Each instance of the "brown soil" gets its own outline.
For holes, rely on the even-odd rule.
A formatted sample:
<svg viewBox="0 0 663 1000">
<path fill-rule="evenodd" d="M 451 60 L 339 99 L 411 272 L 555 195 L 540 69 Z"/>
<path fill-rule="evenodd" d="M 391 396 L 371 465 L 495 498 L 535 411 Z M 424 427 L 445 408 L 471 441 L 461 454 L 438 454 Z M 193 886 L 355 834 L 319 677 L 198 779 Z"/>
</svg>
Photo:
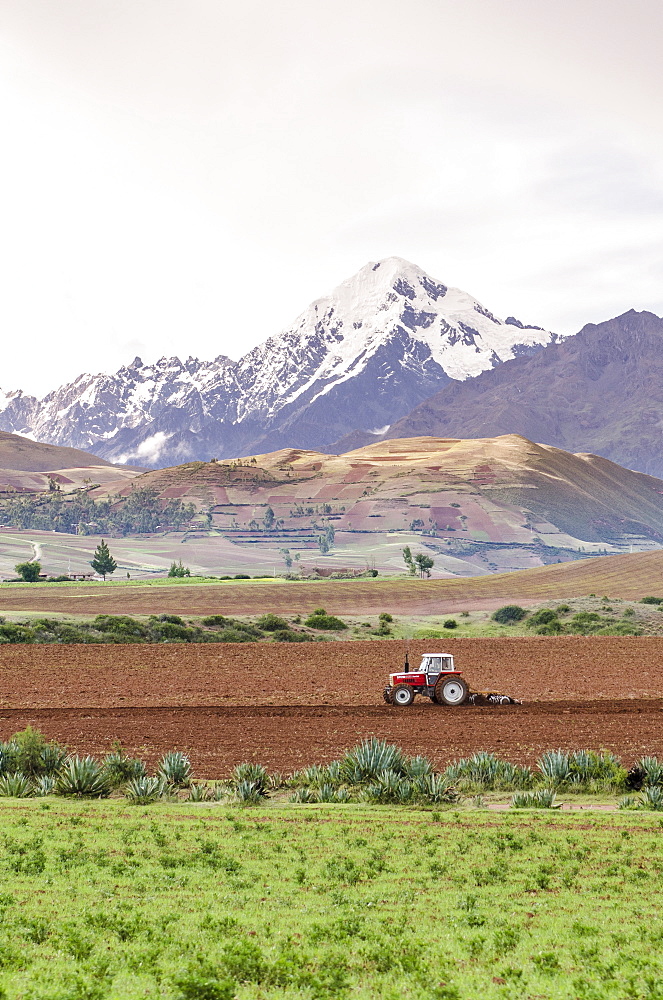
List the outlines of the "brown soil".
<svg viewBox="0 0 663 1000">
<path fill-rule="evenodd" d="M 401 669 L 406 644 L 399 640 L 334 643 L 157 644 L 153 645 L 7 645 L 0 647 L 0 708 L 149 707 L 292 705 L 380 706 L 388 673 Z M 474 690 L 496 690 L 530 702 L 537 701 L 651 698 L 663 696 L 663 638 L 579 637 L 547 637 L 480 639 L 421 640 L 409 642 L 411 664 L 416 666 L 423 651 L 441 650 L 455 654 L 457 664 Z"/>
<path fill-rule="evenodd" d="M 190 752 L 197 777 L 219 778 L 228 775 L 234 765 L 249 759 L 284 773 L 315 762 L 326 763 L 363 738 L 376 736 L 396 743 L 408 752 L 428 755 L 439 767 L 478 750 L 492 751 L 515 762 L 532 764 L 545 749 L 610 749 L 628 763 L 645 754 L 663 755 L 663 701 L 549 702 L 509 708 L 472 708 L 446 709 L 423 701 L 406 710 L 392 707 L 340 707 L 169 708 L 79 709 L 0 711 L 0 731 L 4 737 L 29 725 L 83 753 L 99 754 L 108 751 L 116 738 L 130 751 L 153 764 L 163 752 L 177 747 Z"/>
<path fill-rule="evenodd" d="M 663 638 L 537 638 L 443 640 L 474 689 L 495 689 L 525 700 L 523 707 L 447 709 L 420 699 L 408 710 L 384 705 L 380 696 L 388 673 L 402 665 L 404 642 L 118 646 L 6 646 L 0 648 L 0 737 L 5 738 L 29 723 L 80 752 L 104 753 L 115 738 L 150 761 L 171 748 L 189 749 L 200 776 L 221 776 L 241 760 L 259 760 L 272 769 L 289 770 L 307 763 L 329 760 L 362 738 L 376 735 L 398 743 L 411 753 L 422 752 L 441 764 L 479 749 L 492 750 L 517 761 L 530 761 L 549 748 L 607 748 L 629 761 L 645 753 L 663 755 Z M 410 643 L 410 660 L 415 665 L 422 651 L 442 645 L 428 640 Z"/>
</svg>

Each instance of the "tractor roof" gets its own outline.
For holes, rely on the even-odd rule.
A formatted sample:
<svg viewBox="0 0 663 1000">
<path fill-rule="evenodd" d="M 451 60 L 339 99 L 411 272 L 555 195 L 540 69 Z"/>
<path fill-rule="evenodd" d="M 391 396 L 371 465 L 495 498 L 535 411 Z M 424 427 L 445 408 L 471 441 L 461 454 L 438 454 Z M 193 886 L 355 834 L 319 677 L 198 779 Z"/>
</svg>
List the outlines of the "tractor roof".
<svg viewBox="0 0 663 1000">
<path fill-rule="evenodd" d="M 421 655 L 424 657 L 428 656 L 445 657 L 451 657 L 454 655 L 450 653 L 440 652 L 426 652 Z"/>
</svg>

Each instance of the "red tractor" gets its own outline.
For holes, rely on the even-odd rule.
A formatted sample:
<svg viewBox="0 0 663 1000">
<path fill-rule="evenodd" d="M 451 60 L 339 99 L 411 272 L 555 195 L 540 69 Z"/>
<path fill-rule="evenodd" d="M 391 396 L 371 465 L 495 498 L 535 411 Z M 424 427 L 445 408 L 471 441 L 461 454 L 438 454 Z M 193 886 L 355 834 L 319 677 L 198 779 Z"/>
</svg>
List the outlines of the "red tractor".
<svg viewBox="0 0 663 1000">
<path fill-rule="evenodd" d="M 454 669 L 453 655 L 444 653 L 427 653 L 423 654 L 419 669 L 415 671 L 410 670 L 407 652 L 403 671 L 389 675 L 389 683 L 384 690 L 384 698 L 387 703 L 402 707 L 412 705 L 416 694 L 424 695 L 436 703 L 454 707 L 461 705 L 469 699 L 469 687 L 459 671 Z"/>
</svg>

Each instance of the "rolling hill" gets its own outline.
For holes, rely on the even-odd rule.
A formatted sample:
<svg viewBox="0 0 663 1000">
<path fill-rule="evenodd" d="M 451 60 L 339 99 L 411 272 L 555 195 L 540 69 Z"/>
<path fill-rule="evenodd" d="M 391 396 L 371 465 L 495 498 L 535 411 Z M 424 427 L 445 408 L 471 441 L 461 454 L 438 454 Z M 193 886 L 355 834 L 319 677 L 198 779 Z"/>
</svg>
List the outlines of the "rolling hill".
<svg viewBox="0 0 663 1000">
<path fill-rule="evenodd" d="M 226 567 L 230 550 L 238 569 L 264 565 L 282 568 L 289 558 L 305 571 L 330 572 L 341 567 L 365 568 L 367 564 L 384 571 L 403 570 L 402 547 L 407 544 L 429 551 L 435 559 L 434 576 L 479 575 L 575 559 L 589 553 L 656 548 L 663 545 L 663 482 L 589 454 L 575 455 L 513 435 L 467 440 L 420 438 L 384 441 L 338 456 L 291 448 L 228 462 L 193 463 L 147 472 L 121 487 L 122 496 L 136 489 L 154 490 L 163 501 L 175 499 L 194 504 L 200 513 L 185 539 L 206 545 L 208 570 L 215 546 L 223 547 Z M 101 485 L 92 495 L 103 498 L 113 491 Z"/>
</svg>

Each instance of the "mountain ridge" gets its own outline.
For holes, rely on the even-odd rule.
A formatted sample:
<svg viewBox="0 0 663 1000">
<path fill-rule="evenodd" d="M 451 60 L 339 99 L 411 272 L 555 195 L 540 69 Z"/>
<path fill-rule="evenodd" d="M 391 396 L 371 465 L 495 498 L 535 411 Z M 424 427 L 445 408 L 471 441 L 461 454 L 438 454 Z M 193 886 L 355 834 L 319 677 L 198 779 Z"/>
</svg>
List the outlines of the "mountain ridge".
<svg viewBox="0 0 663 1000">
<path fill-rule="evenodd" d="M 287 446 L 326 447 L 358 426 L 380 432 L 453 379 L 474 378 L 481 372 L 561 339 L 558 335 L 509 317 L 503 322 L 467 293 L 448 287 L 404 259 L 393 257 L 367 264 L 328 295 L 315 300 L 287 329 L 259 345 L 235 362 L 222 355 L 212 360 L 164 358 L 145 366 L 139 357 L 113 374 L 83 375 L 39 399 L 19 391 L 0 394 L 0 429 L 95 452 L 110 461 L 162 466 L 189 459 L 224 457 Z"/>
<path fill-rule="evenodd" d="M 453 382 L 390 426 L 383 437 L 415 437 L 429 434 L 456 437 L 477 437 L 515 433 L 574 453 L 590 451 L 622 466 L 662 478 L 663 472 L 663 319 L 650 312 L 632 310 L 600 324 L 588 324 L 578 333 L 528 358 L 522 357 L 465 382 Z M 363 443 L 367 436 L 357 432 L 336 443 L 340 450 Z"/>
</svg>

